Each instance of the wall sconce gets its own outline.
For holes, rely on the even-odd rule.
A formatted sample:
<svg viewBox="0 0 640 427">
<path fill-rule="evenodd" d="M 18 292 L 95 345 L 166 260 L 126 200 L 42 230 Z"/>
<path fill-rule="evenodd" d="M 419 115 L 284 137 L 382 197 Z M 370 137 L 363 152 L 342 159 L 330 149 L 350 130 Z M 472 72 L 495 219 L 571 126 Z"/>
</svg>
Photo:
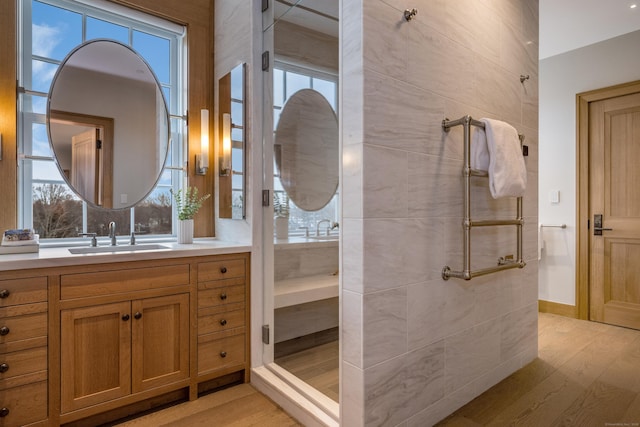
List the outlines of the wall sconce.
<svg viewBox="0 0 640 427">
<path fill-rule="evenodd" d="M 209 111 L 206 109 L 201 109 L 201 135 L 200 139 L 201 143 L 201 154 L 196 154 L 196 175 L 206 175 L 209 165 L 209 160 L 208 162 L 209 154 Z"/>
<path fill-rule="evenodd" d="M 222 143 L 219 161 L 219 172 L 220 176 L 231 176 L 231 115 L 228 113 L 224 113 L 222 116 Z"/>
</svg>

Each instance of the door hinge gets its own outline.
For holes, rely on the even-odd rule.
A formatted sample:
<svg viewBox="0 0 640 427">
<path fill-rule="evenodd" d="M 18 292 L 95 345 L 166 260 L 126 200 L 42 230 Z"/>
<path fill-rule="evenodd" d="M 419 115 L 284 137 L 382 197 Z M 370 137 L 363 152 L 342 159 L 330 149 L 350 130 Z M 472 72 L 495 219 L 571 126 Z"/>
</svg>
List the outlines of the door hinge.
<svg viewBox="0 0 640 427">
<path fill-rule="evenodd" d="M 267 189 L 262 191 L 262 205 L 263 207 L 267 207 L 270 206 L 270 190 Z"/>
<path fill-rule="evenodd" d="M 265 12 L 269 7 L 269 0 L 262 0 L 262 12 Z"/>
<path fill-rule="evenodd" d="M 102 141 L 100 140 L 96 140 L 96 149 L 98 150 L 102 149 Z"/>
<path fill-rule="evenodd" d="M 270 64 L 269 55 L 269 51 L 264 51 L 262 55 L 262 71 L 268 71 L 269 69 L 269 62 Z"/>
<path fill-rule="evenodd" d="M 587 228 L 589 231 L 590 227 L 590 219 L 588 219 L 587 222 Z"/>
<path fill-rule="evenodd" d="M 262 342 L 265 344 L 269 344 L 270 342 L 270 329 L 269 325 L 263 325 L 262 328 Z"/>
</svg>

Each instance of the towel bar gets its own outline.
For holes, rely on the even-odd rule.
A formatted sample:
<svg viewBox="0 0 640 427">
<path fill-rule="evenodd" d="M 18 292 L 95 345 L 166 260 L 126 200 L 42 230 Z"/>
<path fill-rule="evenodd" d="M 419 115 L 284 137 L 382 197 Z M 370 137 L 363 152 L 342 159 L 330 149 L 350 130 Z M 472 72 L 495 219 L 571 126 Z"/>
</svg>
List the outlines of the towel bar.
<svg viewBox="0 0 640 427">
<path fill-rule="evenodd" d="M 464 183 L 464 236 L 463 269 L 458 271 L 452 270 L 449 266 L 445 266 L 442 271 L 442 277 L 445 281 L 452 277 L 467 280 L 480 276 L 514 268 L 524 268 L 526 264 L 523 260 L 523 208 L 522 197 L 517 197 L 517 213 L 515 219 L 501 220 L 487 220 L 475 221 L 471 219 L 471 176 L 488 177 L 488 172 L 471 169 L 471 126 L 485 128 L 485 124 L 468 115 L 456 120 L 443 119 L 442 126 L 444 131 L 448 132 L 451 127 L 463 125 L 464 129 L 464 164 L 463 169 Z M 517 258 L 513 260 L 500 258 L 497 266 L 471 271 L 471 228 L 476 227 L 486 227 L 488 226 L 516 226 Z M 521 145 L 524 140 L 524 135 L 519 135 Z"/>
</svg>

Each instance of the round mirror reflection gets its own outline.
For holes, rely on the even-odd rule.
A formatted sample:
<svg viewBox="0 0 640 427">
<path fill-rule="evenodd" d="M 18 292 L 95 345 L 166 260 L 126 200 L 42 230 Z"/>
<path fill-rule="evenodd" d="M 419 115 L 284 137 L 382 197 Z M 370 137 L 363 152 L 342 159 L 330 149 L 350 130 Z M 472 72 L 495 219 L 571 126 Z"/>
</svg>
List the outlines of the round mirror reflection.
<svg viewBox="0 0 640 427">
<path fill-rule="evenodd" d="M 313 89 L 302 89 L 291 96 L 287 101 L 281 113 L 276 131 L 274 146 L 276 165 L 280 175 L 281 182 L 290 199 L 300 208 L 307 211 L 316 211 L 323 208 L 333 198 L 338 186 L 339 166 L 338 122 L 334 111 L 324 96 Z"/>
<path fill-rule="evenodd" d="M 128 46 L 112 40 L 92 40 L 81 45 L 71 52 L 59 67 L 50 89 L 47 112 L 47 123 L 50 142 L 59 169 L 70 188 L 90 205 L 110 209 L 130 208 L 146 198 L 155 186 L 162 172 L 167 157 L 169 141 L 169 115 L 162 91 L 154 74 L 146 62 Z"/>
</svg>

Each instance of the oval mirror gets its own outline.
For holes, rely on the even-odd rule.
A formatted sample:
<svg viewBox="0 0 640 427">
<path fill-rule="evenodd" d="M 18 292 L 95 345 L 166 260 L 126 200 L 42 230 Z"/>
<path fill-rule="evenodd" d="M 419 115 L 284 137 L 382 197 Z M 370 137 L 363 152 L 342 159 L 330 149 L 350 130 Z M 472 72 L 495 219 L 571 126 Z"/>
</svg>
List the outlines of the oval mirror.
<svg viewBox="0 0 640 427">
<path fill-rule="evenodd" d="M 128 46 L 112 40 L 92 40 L 77 47 L 62 62 L 53 80 L 49 94 L 47 110 L 47 124 L 50 142 L 59 170 L 69 186 L 76 194 L 92 206 L 113 209 L 129 208 L 145 199 L 154 188 L 162 172 L 167 157 L 170 131 L 168 110 L 162 91 L 155 75 L 145 61 Z"/>
<path fill-rule="evenodd" d="M 281 113 L 276 131 L 274 146 L 276 165 L 280 175 L 281 182 L 290 199 L 300 208 L 306 211 L 316 211 L 327 205 L 334 195 L 338 187 L 339 161 L 338 123 L 334 110 L 324 96 L 313 89 L 302 89 L 291 96 L 287 101 Z"/>
</svg>

